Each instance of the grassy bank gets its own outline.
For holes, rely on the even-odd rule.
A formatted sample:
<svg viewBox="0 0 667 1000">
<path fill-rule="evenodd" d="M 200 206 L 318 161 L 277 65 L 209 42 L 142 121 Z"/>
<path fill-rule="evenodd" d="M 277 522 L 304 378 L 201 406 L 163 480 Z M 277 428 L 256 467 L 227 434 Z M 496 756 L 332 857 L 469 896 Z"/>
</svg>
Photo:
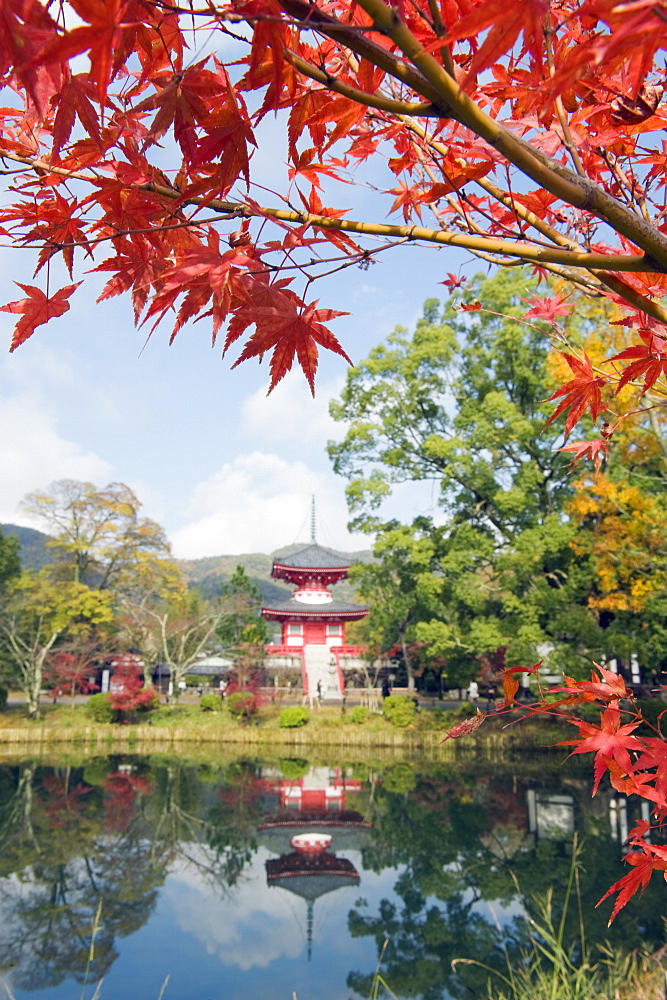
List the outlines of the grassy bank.
<svg viewBox="0 0 667 1000">
<path fill-rule="evenodd" d="M 226 712 L 204 712 L 196 705 L 162 706 L 141 724 L 127 725 L 94 722 L 88 715 L 84 706 L 46 705 L 42 720 L 29 720 L 22 708 L 10 708 L 0 714 L 0 754 L 19 752 L 24 749 L 71 744 L 97 753 L 106 751 L 167 752 L 186 746 L 233 744 L 264 751 L 276 748 L 287 751 L 310 747 L 375 749 L 428 752 L 441 757 L 482 750 L 534 750 L 567 738 L 567 726 L 556 726 L 548 720 L 527 720 L 508 727 L 513 717 L 488 717 L 478 731 L 462 740 L 442 742 L 448 730 L 471 711 L 466 707 L 451 711 L 432 709 L 419 712 L 408 727 L 396 727 L 379 714 L 370 715 L 361 725 L 338 707 L 325 706 L 313 711 L 307 724 L 295 729 L 280 728 L 280 706 L 265 705 L 251 720 L 239 721 Z"/>
</svg>

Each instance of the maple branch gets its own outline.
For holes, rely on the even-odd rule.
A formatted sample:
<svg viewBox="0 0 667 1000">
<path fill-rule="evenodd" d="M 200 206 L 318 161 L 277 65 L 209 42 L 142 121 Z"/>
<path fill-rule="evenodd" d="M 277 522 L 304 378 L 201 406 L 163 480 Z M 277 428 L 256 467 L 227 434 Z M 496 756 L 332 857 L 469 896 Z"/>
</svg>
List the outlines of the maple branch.
<svg viewBox="0 0 667 1000">
<path fill-rule="evenodd" d="M 575 242 L 562 234 L 530 210 L 515 200 L 511 194 L 506 193 L 486 178 L 477 178 L 474 182 L 485 191 L 514 212 L 521 219 L 557 245 L 579 253 L 583 252 L 581 247 Z M 634 307 L 667 325 L 667 308 L 662 307 L 659 303 L 646 297 L 610 272 L 591 268 L 590 272 L 600 284 L 610 289 Z M 449 153 L 447 146 L 428 135 L 426 129 L 408 115 L 400 118 L 408 129 L 421 137 L 424 142 L 440 155 L 445 156 Z M 570 274 L 569 280 L 576 280 Z"/>
<path fill-rule="evenodd" d="M 381 0 L 359 0 L 359 4 L 373 20 L 377 28 L 394 42 L 428 82 L 428 96 L 418 86 L 416 90 L 437 104 L 445 103 L 449 109 L 449 115 L 470 129 L 497 150 L 511 163 L 545 189 L 570 205 L 589 212 L 610 225 L 613 229 L 633 242 L 656 262 L 656 270 L 667 273 L 667 237 L 587 178 L 581 177 L 514 134 L 486 114 L 461 88 L 409 30 L 396 11 Z M 282 0 L 282 5 L 298 3 L 302 0 Z M 440 97 L 434 101 L 433 88 Z"/>
<path fill-rule="evenodd" d="M 287 49 L 285 53 L 285 60 L 292 65 L 302 74 L 320 83 L 329 90 L 342 95 L 359 104 L 387 112 L 396 115 L 404 114 L 425 117 L 441 117 L 441 113 L 435 105 L 416 102 L 404 102 L 385 97 L 379 94 L 372 95 L 344 83 L 340 80 L 303 59 L 291 50 Z"/>
<path fill-rule="evenodd" d="M 438 37 L 442 37 L 447 33 L 442 18 L 440 9 L 436 0 L 428 0 L 429 8 L 433 23 L 433 30 Z M 440 51 L 443 65 L 448 73 L 455 79 L 455 66 L 450 47 L 445 44 L 441 44 Z"/>
<path fill-rule="evenodd" d="M 412 225 L 395 225 L 347 220 L 300 211 L 254 206 L 241 202 L 232 202 L 198 196 L 185 197 L 176 189 L 150 181 L 139 184 L 126 184 L 127 188 L 155 193 L 188 205 L 201 205 L 221 215 L 224 219 L 262 217 L 327 230 L 332 229 L 350 233 L 432 243 L 512 257 L 532 263 L 556 264 L 580 268 L 645 273 L 660 272 L 660 268 L 645 255 L 611 255 L 537 246 L 487 237 L 459 234 Z M 97 184 L 100 178 L 77 171 L 56 167 L 41 159 L 25 157 L 0 149 L 0 156 L 22 162 L 43 174 L 53 173 Z M 196 226 L 198 221 L 193 219 L 191 225 Z"/>
<path fill-rule="evenodd" d="M 585 171 L 570 129 L 566 112 L 560 94 L 555 97 L 555 107 L 563 135 L 563 142 L 569 152 L 578 174 L 582 177 L 587 176 Z M 545 24 L 544 33 L 547 55 L 547 62 L 550 76 L 553 80 L 555 74 L 555 70 L 553 54 L 553 37 L 556 29 Z"/>
<path fill-rule="evenodd" d="M 418 69 L 355 30 L 356 26 L 347 25 L 313 6 L 305 0 L 279 0 L 280 6 L 304 28 L 320 32 L 380 68 L 419 93 L 440 110 L 442 118 L 450 117 L 449 110 L 437 88 L 433 87 Z M 371 25 L 364 30 L 374 30 Z"/>
</svg>

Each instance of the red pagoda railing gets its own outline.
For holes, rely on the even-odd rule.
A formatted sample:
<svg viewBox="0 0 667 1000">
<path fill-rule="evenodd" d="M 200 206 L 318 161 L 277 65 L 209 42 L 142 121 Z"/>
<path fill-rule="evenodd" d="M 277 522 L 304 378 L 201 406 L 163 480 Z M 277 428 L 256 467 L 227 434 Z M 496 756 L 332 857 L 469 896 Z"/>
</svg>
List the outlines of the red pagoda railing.
<svg viewBox="0 0 667 1000">
<path fill-rule="evenodd" d="M 362 656 L 365 650 L 365 647 L 361 645 L 342 645 L 340 646 L 332 646 L 331 649 L 337 658 L 341 656 Z"/>
<path fill-rule="evenodd" d="M 280 644 L 273 644 L 265 646 L 265 652 L 269 655 L 293 655 L 301 657 L 303 656 L 303 646 L 299 646 Z"/>
<path fill-rule="evenodd" d="M 271 655 L 287 655 L 302 656 L 304 647 L 300 645 L 271 644 L 265 647 L 266 654 Z M 329 647 L 331 651 L 337 658 L 341 656 L 362 656 L 364 651 L 365 647 L 360 645 L 340 645 Z"/>
<path fill-rule="evenodd" d="M 308 696 L 308 681 L 303 652 L 304 647 L 284 644 L 274 644 L 265 646 L 265 652 L 272 656 L 295 656 L 301 660 L 301 665 L 304 694 Z M 338 645 L 329 647 L 335 658 L 340 690 L 342 693 L 345 689 L 345 680 L 342 668 L 341 658 L 347 656 L 359 657 L 363 655 L 366 647 L 359 645 Z"/>
</svg>

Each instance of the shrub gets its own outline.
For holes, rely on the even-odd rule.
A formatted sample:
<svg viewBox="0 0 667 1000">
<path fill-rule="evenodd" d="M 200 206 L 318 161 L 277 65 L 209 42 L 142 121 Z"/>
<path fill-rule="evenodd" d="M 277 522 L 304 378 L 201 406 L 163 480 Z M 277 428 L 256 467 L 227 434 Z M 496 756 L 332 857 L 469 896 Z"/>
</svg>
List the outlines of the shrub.
<svg viewBox="0 0 667 1000">
<path fill-rule="evenodd" d="M 309 764 L 307 760 L 300 758 L 282 758 L 279 763 L 280 770 L 283 777 L 288 780 L 297 780 L 306 775 L 309 769 Z"/>
<path fill-rule="evenodd" d="M 113 721 L 114 715 L 114 710 L 112 707 L 110 697 L 108 693 L 98 693 L 90 696 L 86 705 L 86 712 L 95 721 L 99 723 L 109 723 Z"/>
<path fill-rule="evenodd" d="M 415 703 L 409 696 L 399 695 L 390 695 L 382 702 L 382 712 L 386 719 L 393 725 L 399 727 L 405 727 L 411 724 L 414 717 L 416 709 Z"/>
<path fill-rule="evenodd" d="M 142 688 L 132 700 L 120 706 L 115 706 L 120 713 L 122 718 L 130 722 L 141 716 L 150 714 L 160 707 L 160 700 L 159 695 L 155 688 Z M 112 696 L 115 700 L 119 696 Z"/>
<path fill-rule="evenodd" d="M 220 712 L 223 708 L 223 701 L 219 694 L 210 693 L 200 696 L 199 706 L 202 711 L 209 712 Z"/>
<path fill-rule="evenodd" d="M 368 718 L 368 711 L 366 707 L 361 705 L 356 705 L 351 711 L 349 715 L 350 722 L 357 724 L 362 724 L 366 722 Z"/>
<path fill-rule="evenodd" d="M 230 693 L 226 699 L 228 711 L 236 718 L 246 718 L 254 714 L 257 710 L 257 697 L 252 691 L 241 690 Z"/>
<path fill-rule="evenodd" d="M 382 785 L 386 791 L 397 794 L 406 794 L 412 791 L 416 785 L 416 778 L 412 766 L 408 763 L 396 763 L 389 768 L 384 774 L 382 780 Z"/>
<path fill-rule="evenodd" d="M 306 725 L 310 719 L 310 715 L 308 709 L 302 706 L 289 706 L 281 711 L 279 719 L 280 728 L 297 728 Z"/>
</svg>

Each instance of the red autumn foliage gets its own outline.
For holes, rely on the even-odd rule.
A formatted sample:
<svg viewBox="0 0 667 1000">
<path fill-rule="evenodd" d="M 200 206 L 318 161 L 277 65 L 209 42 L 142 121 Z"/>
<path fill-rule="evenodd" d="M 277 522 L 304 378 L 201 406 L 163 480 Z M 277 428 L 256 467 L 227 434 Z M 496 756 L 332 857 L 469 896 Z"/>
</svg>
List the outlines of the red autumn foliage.
<svg viewBox="0 0 667 1000">
<path fill-rule="evenodd" d="M 138 711 L 145 710 L 155 706 L 159 699 L 155 689 L 146 687 L 143 676 L 143 663 L 140 658 L 131 654 L 119 656 L 112 660 L 113 673 L 110 694 L 110 704 L 112 708 L 126 719 L 135 715 Z"/>
<path fill-rule="evenodd" d="M 67 827 L 74 825 L 83 806 L 85 796 L 92 791 L 91 787 L 80 782 L 72 784 L 60 775 L 51 774 L 44 776 L 41 783 L 46 795 L 44 807 L 49 819 L 49 825 L 52 829 Z"/>
<path fill-rule="evenodd" d="M 605 0 L 521 0 L 510 8 L 500 0 L 419 0 L 391 5 L 379 0 L 227 0 L 206 4 L 144 0 L 5 0 L 0 8 L 0 82 L 12 92 L 0 110 L 0 151 L 9 188 L 0 211 L 0 235 L 6 245 L 34 248 L 40 285 L 20 284 L 26 296 L 0 307 L 19 316 L 11 348 L 22 344 L 37 327 L 77 307 L 75 293 L 90 271 L 109 275 L 99 299 L 128 294 L 138 323 L 170 322 L 172 339 L 186 322 L 205 320 L 214 339 L 224 329 L 224 351 L 239 349 L 235 362 L 268 355 L 272 388 L 296 362 L 312 388 L 321 348 L 347 356 L 328 326 L 341 312 L 315 301 L 311 287 L 318 279 L 351 266 L 366 267 L 380 252 L 407 242 L 460 247 L 490 263 L 524 262 L 586 292 L 609 297 L 624 307 L 629 343 L 600 372 L 565 342 L 557 319 L 568 311 L 568 291 L 528 304 L 528 316 L 549 326 L 565 349 L 574 377 L 553 394 L 570 430 L 583 414 L 596 420 L 605 407 L 601 390 L 630 380 L 651 391 L 667 392 L 664 345 L 667 250 L 662 189 L 667 151 L 659 137 L 667 116 L 663 109 L 664 13 L 657 3 L 613 4 Z M 272 192 L 254 182 L 263 120 L 274 112 L 283 118 L 287 140 L 286 169 Z M 356 218 L 344 205 L 350 184 L 366 193 L 370 176 L 375 201 Z M 457 288 L 463 280 L 449 272 L 445 284 Z"/>
<path fill-rule="evenodd" d="M 152 794 L 152 785 L 150 779 L 139 775 L 119 771 L 108 775 L 103 785 L 104 797 L 104 804 L 107 829 L 123 833 L 129 826 L 134 816 L 139 797 Z"/>
<path fill-rule="evenodd" d="M 659 831 L 667 817 L 667 742 L 660 728 L 661 714 L 656 727 L 646 721 L 623 677 L 596 663 L 589 680 L 577 680 L 564 676 L 564 685 L 544 691 L 539 680 L 540 662 L 529 668 L 518 666 L 503 671 L 504 701 L 497 706 L 498 714 L 514 711 L 517 707 L 515 700 L 519 689 L 518 674 L 534 675 L 538 686 L 537 698 L 531 703 L 521 705 L 522 718 L 547 714 L 566 721 L 579 731 L 576 738 L 563 741 L 557 745 L 573 747 L 571 754 L 593 753 L 594 796 L 606 774 L 613 789 L 626 796 L 635 795 L 650 803 L 652 822 L 642 821 L 630 832 L 627 843 L 632 849 L 623 858 L 632 868 L 603 895 L 597 905 L 617 893 L 609 924 L 636 892 L 645 888 L 654 872 L 661 872 L 667 882 L 667 845 L 652 843 L 651 831 Z M 462 738 L 475 731 L 485 718 L 478 709 L 477 715 L 458 724 L 444 738 Z M 600 725 L 593 725 L 572 714 L 572 708 L 582 704 L 593 704 L 600 707 Z M 644 735 L 647 729 L 653 729 L 655 735 Z"/>
<path fill-rule="evenodd" d="M 578 681 L 565 676 L 563 686 L 550 689 L 549 696 L 539 685 L 539 663 L 530 668 L 516 667 L 505 672 L 506 700 L 500 712 L 514 709 L 515 673 L 538 674 L 538 697 L 533 703 L 521 706 L 523 717 L 547 714 L 563 719 L 578 730 L 578 737 L 558 744 L 573 747 L 572 754 L 594 753 L 594 773 L 593 796 L 597 791 L 603 778 L 607 773 L 612 788 L 624 795 L 635 795 L 650 802 L 652 823 L 642 821 L 630 833 L 627 844 L 634 849 L 625 855 L 625 861 L 633 867 L 607 891 L 598 904 L 617 892 L 609 923 L 638 890 L 646 887 L 654 871 L 662 872 L 667 881 L 667 847 L 651 843 L 650 830 L 659 830 L 667 816 L 667 743 L 660 728 L 660 717 L 656 727 L 646 721 L 623 677 L 597 664 L 589 680 Z M 600 706 L 600 725 L 589 724 L 571 713 L 571 708 L 584 703 Z M 653 729 L 655 735 L 644 735 L 647 729 Z M 552 701 L 554 695 L 563 697 Z M 636 735 L 642 725 L 641 735 Z"/>
<path fill-rule="evenodd" d="M 95 669 L 90 663 L 87 657 L 81 657 L 59 650 L 48 662 L 44 675 L 44 682 L 55 691 L 65 691 L 69 694 L 91 694 L 98 690 L 98 686 L 90 680 L 91 670 Z"/>
</svg>

